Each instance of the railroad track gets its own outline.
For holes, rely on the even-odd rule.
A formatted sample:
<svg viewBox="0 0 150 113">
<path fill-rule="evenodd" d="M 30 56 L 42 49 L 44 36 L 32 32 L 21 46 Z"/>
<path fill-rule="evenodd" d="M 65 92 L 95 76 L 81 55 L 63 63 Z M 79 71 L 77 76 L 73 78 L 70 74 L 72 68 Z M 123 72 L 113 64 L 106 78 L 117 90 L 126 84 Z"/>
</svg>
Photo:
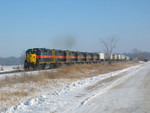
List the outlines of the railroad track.
<svg viewBox="0 0 150 113">
<path fill-rule="evenodd" d="M 8 74 L 21 72 L 26 72 L 23 70 L 14 70 L 12 71 L 0 72 L 0 76 L 2 74 Z"/>
<path fill-rule="evenodd" d="M 41 71 L 39 70 L 14 70 L 12 71 L 0 72 L 0 75 L 5 74 L 17 73 L 22 72 L 26 72 L 37 71 Z M 51 69 L 44 69 L 47 70 L 53 70 Z M 55 69 L 54 67 L 53 69 Z"/>
</svg>

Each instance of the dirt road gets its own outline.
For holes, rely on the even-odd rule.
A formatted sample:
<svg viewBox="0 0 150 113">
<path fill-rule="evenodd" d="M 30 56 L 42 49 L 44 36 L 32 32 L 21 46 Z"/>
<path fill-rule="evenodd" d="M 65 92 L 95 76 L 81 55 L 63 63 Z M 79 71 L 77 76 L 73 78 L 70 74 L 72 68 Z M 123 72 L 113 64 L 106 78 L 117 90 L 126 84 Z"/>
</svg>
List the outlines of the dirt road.
<svg viewBox="0 0 150 113">
<path fill-rule="evenodd" d="M 119 76 L 121 77 L 125 76 L 124 77 L 128 76 L 126 79 L 118 84 L 114 86 L 104 93 L 94 97 L 95 98 L 91 99 L 84 104 L 81 108 L 75 110 L 74 112 L 83 113 L 150 113 L 150 64 L 147 64 L 145 65 L 133 72 L 129 73 L 125 73 L 122 75 Z M 101 86 L 99 84 L 103 84 L 101 80 L 101 83 L 95 85 L 87 88 L 90 91 L 97 89 Z M 109 80 L 107 80 L 103 81 L 103 82 L 107 83 L 106 82 L 114 81 L 114 78 L 110 79 L 109 77 Z"/>
</svg>

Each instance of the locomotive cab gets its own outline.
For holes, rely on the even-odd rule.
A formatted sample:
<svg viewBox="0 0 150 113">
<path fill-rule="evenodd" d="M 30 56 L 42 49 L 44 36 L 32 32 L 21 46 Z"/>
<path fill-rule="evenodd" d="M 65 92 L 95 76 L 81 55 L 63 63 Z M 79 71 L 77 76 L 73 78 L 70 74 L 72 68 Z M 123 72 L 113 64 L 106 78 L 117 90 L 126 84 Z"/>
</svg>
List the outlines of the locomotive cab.
<svg viewBox="0 0 150 113">
<path fill-rule="evenodd" d="M 24 68 L 29 70 L 30 67 L 34 68 L 35 66 L 38 62 L 37 55 L 40 55 L 40 53 L 39 49 L 33 48 L 35 49 L 29 49 L 26 51 L 26 55 L 24 63 Z"/>
</svg>

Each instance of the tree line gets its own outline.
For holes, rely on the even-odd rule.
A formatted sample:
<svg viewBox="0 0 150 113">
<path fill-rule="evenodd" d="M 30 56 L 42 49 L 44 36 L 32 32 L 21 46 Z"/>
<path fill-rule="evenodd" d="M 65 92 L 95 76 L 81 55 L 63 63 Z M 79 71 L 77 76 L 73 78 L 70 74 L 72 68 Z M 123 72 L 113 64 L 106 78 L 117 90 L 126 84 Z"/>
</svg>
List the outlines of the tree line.
<svg viewBox="0 0 150 113">
<path fill-rule="evenodd" d="M 3 66 L 16 65 L 22 65 L 24 60 L 23 61 L 22 57 L 0 57 L 0 65 Z"/>
</svg>

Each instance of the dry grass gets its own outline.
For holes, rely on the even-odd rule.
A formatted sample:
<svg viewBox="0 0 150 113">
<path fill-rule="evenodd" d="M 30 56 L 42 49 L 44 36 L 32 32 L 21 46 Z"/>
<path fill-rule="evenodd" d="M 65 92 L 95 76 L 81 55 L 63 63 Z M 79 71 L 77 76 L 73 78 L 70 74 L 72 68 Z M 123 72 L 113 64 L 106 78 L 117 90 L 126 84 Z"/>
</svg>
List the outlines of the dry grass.
<svg viewBox="0 0 150 113">
<path fill-rule="evenodd" d="M 7 101 L 9 99 L 10 101 L 11 97 L 16 96 L 16 97 L 25 97 L 25 96 L 28 96 L 28 93 L 24 91 L 14 91 L 14 92 L 9 92 L 9 91 L 8 92 L 3 92 L 1 93 L 0 98 L 1 101 Z M 9 98 L 10 98 L 10 99 Z"/>
<path fill-rule="evenodd" d="M 10 91 L 6 90 L 8 91 L 1 91 L 0 94 L 0 104 L 1 108 L 0 106 L 0 111 L 4 109 L 2 108 L 5 108 L 7 106 L 11 106 L 15 105 L 20 101 L 22 97 L 26 97 L 30 95 L 32 95 L 30 94 L 34 92 L 30 91 L 32 92 L 27 92 L 23 90 L 17 91 Z"/>
<path fill-rule="evenodd" d="M 50 79 L 80 79 L 89 77 L 96 76 L 99 74 L 109 73 L 110 72 L 118 70 L 129 67 L 135 65 L 136 65 L 136 63 L 130 62 L 121 62 L 117 63 L 113 63 L 112 65 L 107 64 L 109 63 L 93 64 L 87 64 L 77 65 L 65 66 L 58 68 L 56 72 L 52 71 L 45 71 L 39 72 L 39 74 L 38 75 L 34 75 L 25 73 L 23 73 L 23 76 L 5 77 L 5 79 L 4 80 L 0 80 L 0 87 L 6 86 L 11 86 L 13 84 L 21 83 L 38 82 L 46 82 Z"/>
<path fill-rule="evenodd" d="M 20 84 L 22 83 L 14 85 L 13 85 L 3 88 L 0 89 L 0 111 L 1 111 L 5 110 L 3 109 L 9 106 L 13 106 L 17 104 L 21 101 L 25 101 L 23 100 L 27 97 L 33 96 L 31 95 L 33 94 L 36 92 L 35 88 L 31 87 L 28 86 L 30 85 L 24 84 Z"/>
<path fill-rule="evenodd" d="M 18 67 L 13 67 L 13 69 L 17 69 L 18 70 L 22 67 L 16 66 Z"/>
</svg>

